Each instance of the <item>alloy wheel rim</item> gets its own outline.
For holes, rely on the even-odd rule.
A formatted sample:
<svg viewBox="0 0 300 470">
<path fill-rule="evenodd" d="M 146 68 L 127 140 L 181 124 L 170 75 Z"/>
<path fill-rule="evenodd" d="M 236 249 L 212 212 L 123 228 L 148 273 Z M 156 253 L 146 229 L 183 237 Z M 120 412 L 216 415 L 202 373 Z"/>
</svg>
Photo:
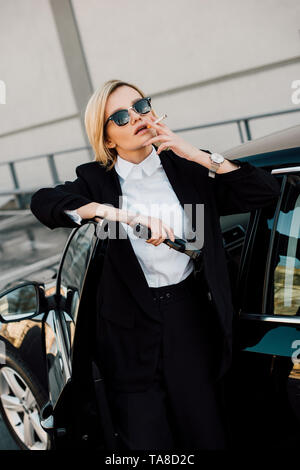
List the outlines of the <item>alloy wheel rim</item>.
<svg viewBox="0 0 300 470">
<path fill-rule="evenodd" d="M 30 388 L 19 374 L 13 369 L 7 366 L 0 368 L 0 397 L 1 403 L 7 418 L 16 435 L 27 448 L 31 450 L 47 450 L 48 435 L 41 427 L 39 419 L 39 408 L 36 400 Z"/>
</svg>

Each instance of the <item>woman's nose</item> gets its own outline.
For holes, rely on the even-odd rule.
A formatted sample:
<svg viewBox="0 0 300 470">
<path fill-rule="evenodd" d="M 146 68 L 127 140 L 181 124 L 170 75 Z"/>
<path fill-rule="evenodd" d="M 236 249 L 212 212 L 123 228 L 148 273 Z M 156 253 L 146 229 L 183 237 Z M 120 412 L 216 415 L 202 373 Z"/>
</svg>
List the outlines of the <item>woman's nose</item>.
<svg viewBox="0 0 300 470">
<path fill-rule="evenodd" d="M 130 122 L 133 123 L 139 118 L 140 118 L 140 114 L 135 111 L 134 109 L 129 109 L 129 112 L 128 110 L 130 117 Z"/>
</svg>

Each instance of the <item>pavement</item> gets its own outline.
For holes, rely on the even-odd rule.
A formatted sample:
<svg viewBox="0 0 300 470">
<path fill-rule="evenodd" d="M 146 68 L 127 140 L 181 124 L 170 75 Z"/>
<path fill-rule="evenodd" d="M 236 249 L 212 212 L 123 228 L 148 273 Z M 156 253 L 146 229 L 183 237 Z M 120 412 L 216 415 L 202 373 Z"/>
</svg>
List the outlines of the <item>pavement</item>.
<svg viewBox="0 0 300 470">
<path fill-rule="evenodd" d="M 37 280 L 43 282 L 50 279 L 56 271 L 65 244 L 72 229 L 63 228 L 59 228 L 52 230 L 41 224 L 32 214 L 29 209 L 8 215 L 0 210 L 0 257 L 1 261 L 0 280 L 0 292 L 9 288 L 22 281 L 33 280 Z M 0 414 L 0 450 L 15 450 L 19 449 L 7 428 Z"/>
<path fill-rule="evenodd" d="M 43 225 L 32 215 L 30 211 L 24 211 L 19 215 L 13 215 L 5 217 L 1 214 L 0 219 L 0 256 L 1 260 L 0 281 L 0 292 L 10 287 L 20 280 L 26 280 L 30 274 L 39 271 L 43 268 L 56 264 L 59 260 L 68 237 L 73 229 L 59 228 L 52 230 Z"/>
</svg>

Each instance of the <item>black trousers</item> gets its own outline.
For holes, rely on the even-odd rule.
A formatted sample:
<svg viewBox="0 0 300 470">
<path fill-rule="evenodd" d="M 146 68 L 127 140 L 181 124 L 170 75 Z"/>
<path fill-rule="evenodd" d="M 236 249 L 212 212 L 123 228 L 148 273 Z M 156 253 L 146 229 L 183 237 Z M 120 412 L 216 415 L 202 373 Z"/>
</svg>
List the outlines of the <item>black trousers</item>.
<svg viewBox="0 0 300 470">
<path fill-rule="evenodd" d="M 163 332 L 159 359 L 154 382 L 145 392 L 124 392 L 109 390 L 109 397 L 114 424 L 119 437 L 120 447 L 125 450 L 176 450 L 224 449 L 228 448 L 227 424 L 222 383 L 214 383 L 214 375 L 218 353 L 218 336 L 206 292 L 201 292 L 194 282 L 193 272 L 188 278 L 177 284 L 150 289 L 158 305 L 163 321 Z"/>
</svg>

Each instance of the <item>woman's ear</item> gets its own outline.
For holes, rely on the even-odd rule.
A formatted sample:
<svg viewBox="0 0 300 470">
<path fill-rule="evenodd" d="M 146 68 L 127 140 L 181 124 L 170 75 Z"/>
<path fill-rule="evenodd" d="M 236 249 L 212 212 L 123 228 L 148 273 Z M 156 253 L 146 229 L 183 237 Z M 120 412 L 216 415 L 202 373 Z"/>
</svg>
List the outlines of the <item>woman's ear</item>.
<svg viewBox="0 0 300 470">
<path fill-rule="evenodd" d="M 107 148 L 115 148 L 116 146 L 116 144 L 112 142 L 112 141 L 108 139 L 109 140 L 105 140 L 105 144 Z"/>
</svg>

